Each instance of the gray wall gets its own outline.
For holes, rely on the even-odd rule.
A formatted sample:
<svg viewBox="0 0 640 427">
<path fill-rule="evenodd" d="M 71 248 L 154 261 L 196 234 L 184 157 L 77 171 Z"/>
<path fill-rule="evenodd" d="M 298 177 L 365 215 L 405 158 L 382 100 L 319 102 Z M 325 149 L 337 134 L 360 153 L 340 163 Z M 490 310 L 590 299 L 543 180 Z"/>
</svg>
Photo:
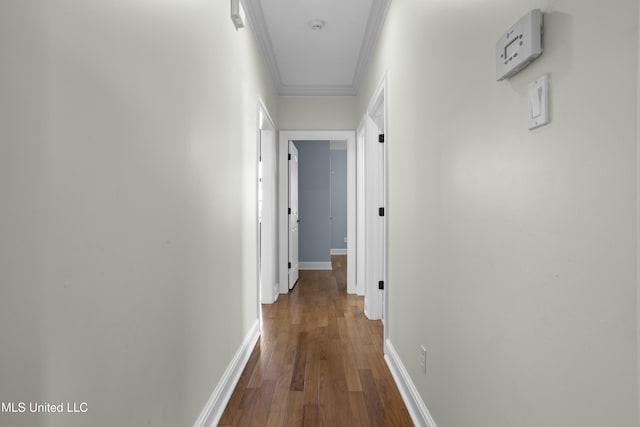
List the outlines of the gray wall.
<svg viewBox="0 0 640 427">
<path fill-rule="evenodd" d="M 361 115 L 386 70 L 389 76 L 388 191 L 389 207 L 388 261 L 390 340 L 439 427 L 567 426 L 638 426 L 636 265 L 638 0 L 607 2 L 575 0 L 491 0 L 456 2 L 433 0 L 393 1 L 359 94 Z M 495 82 L 494 45 L 504 29 L 533 7 L 545 10 L 545 53 L 509 81 Z M 549 71 L 552 124 L 532 131 L 527 130 L 527 83 Z M 428 348 L 427 375 L 422 374 L 417 355 L 421 344 Z"/>
<path fill-rule="evenodd" d="M 346 149 L 330 149 L 331 175 L 331 249 L 346 249 L 348 244 L 344 241 L 347 236 L 347 153 Z"/>
<path fill-rule="evenodd" d="M 299 262 L 329 262 L 331 245 L 331 227 L 329 207 L 330 203 L 330 149 L 328 141 L 294 141 L 299 155 L 299 215 L 300 219 L 299 232 Z"/>
</svg>

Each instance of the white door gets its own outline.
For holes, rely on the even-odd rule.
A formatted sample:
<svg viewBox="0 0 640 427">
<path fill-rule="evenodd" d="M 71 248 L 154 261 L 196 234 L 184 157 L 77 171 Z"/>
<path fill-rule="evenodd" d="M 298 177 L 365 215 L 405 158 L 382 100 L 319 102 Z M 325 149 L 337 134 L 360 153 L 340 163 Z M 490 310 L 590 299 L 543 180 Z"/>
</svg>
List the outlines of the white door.
<svg viewBox="0 0 640 427">
<path fill-rule="evenodd" d="M 263 175 L 262 148 L 263 131 L 259 129 L 258 156 L 258 186 L 257 190 L 258 194 L 258 268 L 258 277 L 260 297 L 259 299 L 261 303 L 264 303 L 265 295 L 263 271 L 264 271 L 264 265 L 263 255 L 265 252 L 265 242 L 263 236 L 263 206 L 264 202 Z"/>
<path fill-rule="evenodd" d="M 384 288 L 385 274 L 384 232 L 384 208 L 384 144 L 379 142 L 380 129 L 370 116 L 366 114 L 366 132 L 364 153 L 365 159 L 365 204 L 365 255 L 365 313 L 369 319 L 381 319 L 383 315 L 383 305 L 384 291 L 379 288 Z"/>
<path fill-rule="evenodd" d="M 277 218 L 275 196 L 276 169 L 275 164 L 276 156 L 275 151 L 274 130 L 260 130 L 260 152 L 258 168 L 259 226 L 259 249 L 260 263 L 259 268 L 261 292 L 261 303 L 271 304 L 275 301 L 277 290 L 275 286 L 277 282 L 275 275 L 277 267 L 276 260 L 276 222 Z"/>
<path fill-rule="evenodd" d="M 298 279 L 299 271 L 298 242 L 299 228 L 298 193 L 298 152 L 293 142 L 289 140 L 289 231 L 289 289 L 292 289 Z"/>
</svg>

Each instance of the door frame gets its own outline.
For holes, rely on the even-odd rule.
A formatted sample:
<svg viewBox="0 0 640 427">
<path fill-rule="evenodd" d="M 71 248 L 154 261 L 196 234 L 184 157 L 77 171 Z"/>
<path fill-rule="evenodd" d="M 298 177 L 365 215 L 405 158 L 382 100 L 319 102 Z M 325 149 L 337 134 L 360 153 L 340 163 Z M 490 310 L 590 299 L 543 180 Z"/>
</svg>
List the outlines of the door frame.
<svg viewBox="0 0 640 427">
<path fill-rule="evenodd" d="M 365 240 L 365 212 L 364 208 L 365 200 L 365 183 L 364 168 L 365 162 L 364 151 L 366 140 L 366 117 L 363 117 L 356 131 L 357 138 L 356 143 L 356 237 L 357 241 L 356 266 L 356 275 L 357 295 L 365 297 L 365 253 L 366 249 Z"/>
<path fill-rule="evenodd" d="M 341 131 L 337 130 L 280 130 L 279 135 L 279 151 L 278 156 L 279 162 L 278 166 L 279 172 L 279 208 L 278 212 L 279 222 L 279 270 L 280 294 L 288 294 L 288 197 L 288 142 L 300 140 L 311 141 L 347 141 L 347 256 L 351 261 L 347 263 L 347 293 L 356 293 L 355 261 L 356 253 L 356 187 L 356 175 L 355 148 L 356 136 L 354 130 Z"/>
<path fill-rule="evenodd" d="M 299 256 L 300 215 L 299 214 L 299 156 L 297 147 L 293 141 L 288 141 L 288 160 L 287 164 L 288 174 L 288 215 L 287 227 L 288 233 L 288 237 L 287 241 L 289 245 L 288 250 L 288 289 L 292 290 L 299 278 L 300 267 Z M 299 239 L 293 238 L 292 232 L 295 228 L 295 236 Z M 295 183 L 295 193 L 292 189 Z M 292 250 L 292 241 L 294 244 L 294 250 Z M 291 172 L 295 169 L 295 173 Z"/>
<path fill-rule="evenodd" d="M 379 199 L 385 210 L 380 238 L 374 242 L 381 247 L 371 248 L 368 242 L 365 249 L 381 250 L 383 259 L 382 266 L 382 273 L 380 279 L 384 281 L 384 289 L 382 293 L 382 312 L 366 313 L 371 318 L 382 318 L 384 329 L 384 342 L 388 340 L 389 326 L 389 292 L 388 255 L 389 251 L 388 244 L 388 218 L 390 213 L 388 193 L 388 147 L 390 143 L 388 111 L 389 100 L 388 79 L 388 72 L 385 71 L 369 103 L 365 114 L 358 129 L 359 135 L 363 136 L 361 143 L 366 146 L 378 144 L 378 135 L 368 135 L 366 123 L 369 119 L 375 123 L 380 132 L 384 134 L 384 142 L 382 146 L 382 166 L 381 170 L 382 176 Z M 365 209 L 368 204 L 363 200 L 358 199 L 359 203 L 363 203 L 356 221 L 365 223 Z M 366 285 L 370 287 L 369 291 L 375 293 L 378 285 L 377 281 L 372 281 Z M 358 153 L 359 171 L 365 162 L 366 156 Z M 364 174 L 360 178 L 364 181 Z M 361 268 L 366 271 L 366 266 Z M 374 167 L 380 167 L 377 163 Z"/>
<path fill-rule="evenodd" d="M 259 177 L 260 162 L 263 161 L 262 168 L 262 195 L 263 205 L 262 220 L 262 228 L 260 222 L 259 189 L 260 183 L 256 179 L 256 205 L 257 249 L 256 253 L 258 278 L 257 282 L 258 292 L 258 309 L 260 322 L 262 318 L 261 311 L 261 303 L 274 303 L 279 294 L 278 292 L 276 254 L 274 250 L 268 250 L 276 247 L 277 233 L 277 203 L 276 194 L 277 166 L 276 141 L 276 131 L 274 123 L 262 99 L 259 96 L 257 110 L 257 144 L 256 177 Z M 268 146 L 268 142 L 262 140 L 262 131 L 272 132 L 274 138 L 270 138 L 272 146 Z M 268 224 L 265 228 L 265 218 L 272 223 L 272 227 L 267 230 Z M 273 182 L 268 182 L 269 170 L 273 172 L 272 176 Z M 271 215 L 265 209 L 265 199 L 269 201 L 266 205 L 270 209 Z M 271 278 L 263 277 L 265 271 L 271 274 Z M 268 265 L 272 267 L 264 269 L 260 266 Z"/>
</svg>

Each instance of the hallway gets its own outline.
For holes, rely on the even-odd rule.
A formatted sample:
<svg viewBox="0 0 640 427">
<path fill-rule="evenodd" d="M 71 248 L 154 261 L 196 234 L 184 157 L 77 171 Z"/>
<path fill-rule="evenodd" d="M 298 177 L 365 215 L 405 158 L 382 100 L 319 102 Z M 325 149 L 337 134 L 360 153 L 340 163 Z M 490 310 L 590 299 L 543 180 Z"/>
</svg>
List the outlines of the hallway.
<svg viewBox="0 0 640 427">
<path fill-rule="evenodd" d="M 392 377 L 384 361 L 382 337 L 383 331 L 381 322 L 367 320 L 363 313 L 363 297 L 346 294 L 346 256 L 332 256 L 333 271 L 301 271 L 299 280 L 292 292 L 280 296 L 274 305 L 263 305 L 263 327 L 261 337 L 255 348 L 220 421 L 219 426 L 310 426 L 315 425 L 412 426 L 411 419 Z"/>
<path fill-rule="evenodd" d="M 640 427 L 640 1 L 382 0 L 234 1 L 246 7 L 245 26 L 237 29 L 229 1 L 2 0 L 0 8 L 0 325 L 0 426 L 47 427 L 211 427 L 217 425 L 410 425 L 430 427 Z M 372 247 L 361 239 L 373 230 L 362 217 L 384 222 L 387 257 L 381 272 L 367 271 L 374 297 L 383 283 L 384 340 L 380 323 L 364 319 L 362 298 L 344 293 L 344 259 L 336 259 L 334 272 L 304 271 L 296 288 L 288 296 L 287 245 L 286 154 L 280 140 L 311 140 L 319 133 L 338 131 L 355 135 L 346 165 L 356 165 L 346 203 L 356 207 L 356 221 L 346 222 L 348 248 Z M 543 15 L 543 53 L 510 79 L 496 80 L 502 56 L 518 47 L 502 41 L 516 22 L 538 8 Z M 85 407 L 86 412 L 28 412 L 30 403 Z M 374 195 L 362 183 L 374 169 L 384 173 L 381 194 Z M 356 167 L 375 150 L 386 153 L 376 167 Z M 537 128 L 533 113 L 547 107 L 551 123 Z M 347 47 L 370 51 L 367 62 L 362 54 L 342 54 Z M 280 296 L 273 306 L 260 306 L 263 296 Z M 363 293 L 349 271 L 348 290 Z M 365 18 L 357 26 L 347 18 L 351 11 Z M 265 186 L 272 197 L 259 209 Z M 548 82 L 547 92 L 536 90 L 541 79 Z M 275 255 L 262 266 L 261 254 Z M 302 261 L 330 263 L 326 257 Z"/>
</svg>

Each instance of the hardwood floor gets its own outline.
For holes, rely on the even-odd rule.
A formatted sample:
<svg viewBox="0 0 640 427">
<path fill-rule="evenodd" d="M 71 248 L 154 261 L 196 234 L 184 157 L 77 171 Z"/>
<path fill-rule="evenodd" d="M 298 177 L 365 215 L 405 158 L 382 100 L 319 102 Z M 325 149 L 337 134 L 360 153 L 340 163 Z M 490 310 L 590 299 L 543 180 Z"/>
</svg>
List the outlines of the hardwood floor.
<svg viewBox="0 0 640 427">
<path fill-rule="evenodd" d="M 412 421 L 383 358 L 383 329 L 380 321 L 370 321 L 363 315 L 363 297 L 346 294 L 346 256 L 332 256 L 333 271 L 301 271 L 299 281 L 289 294 L 280 296 L 274 305 L 263 305 L 263 327 L 262 334 L 233 393 L 220 421 L 221 426 L 413 426 Z"/>
</svg>

